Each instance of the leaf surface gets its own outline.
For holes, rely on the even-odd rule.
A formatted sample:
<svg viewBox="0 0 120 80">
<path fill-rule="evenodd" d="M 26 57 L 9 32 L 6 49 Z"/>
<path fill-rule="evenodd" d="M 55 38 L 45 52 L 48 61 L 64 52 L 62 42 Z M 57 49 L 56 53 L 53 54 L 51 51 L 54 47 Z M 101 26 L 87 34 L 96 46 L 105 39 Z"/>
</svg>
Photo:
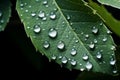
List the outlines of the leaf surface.
<svg viewBox="0 0 120 80">
<path fill-rule="evenodd" d="M 102 4 L 107 5 L 120 9 L 120 0 L 97 0 Z"/>
<path fill-rule="evenodd" d="M 11 13 L 11 4 L 9 0 L 0 0 L 0 31 L 3 31 L 5 28 L 9 20 Z"/>
<path fill-rule="evenodd" d="M 101 19 L 96 15 L 92 13 L 92 10 L 85 6 L 83 2 L 79 0 L 31 0 L 33 1 L 25 0 L 18 0 L 17 3 L 17 10 L 22 22 L 23 22 L 27 35 L 29 36 L 32 42 L 36 49 L 47 56 L 49 60 L 53 60 L 55 61 L 62 66 L 63 66 L 71 70 L 72 69 L 77 69 L 82 71 L 87 70 L 87 71 L 100 72 L 109 74 L 113 74 L 113 70 L 115 69 L 116 71 L 116 67 L 115 64 L 110 64 L 111 60 L 115 61 L 115 57 L 114 53 L 115 45 L 112 38 L 109 33 L 111 33 L 110 32 L 104 24 L 103 24 Z"/>
</svg>

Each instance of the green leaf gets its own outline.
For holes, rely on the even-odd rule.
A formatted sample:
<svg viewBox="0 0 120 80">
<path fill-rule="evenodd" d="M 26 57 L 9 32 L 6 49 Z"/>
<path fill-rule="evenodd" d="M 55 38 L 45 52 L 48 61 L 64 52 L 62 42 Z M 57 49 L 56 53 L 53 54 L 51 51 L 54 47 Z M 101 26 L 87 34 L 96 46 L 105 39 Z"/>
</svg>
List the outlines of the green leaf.
<svg viewBox="0 0 120 80">
<path fill-rule="evenodd" d="M 116 20 L 104 7 L 105 6 L 99 5 L 91 0 L 89 0 L 89 1 L 87 5 L 89 7 L 96 13 L 94 14 L 97 14 L 104 22 L 110 29 L 111 31 L 112 29 L 112 33 L 113 32 L 120 37 L 120 21 Z"/>
<path fill-rule="evenodd" d="M 100 3 L 106 5 L 114 7 L 120 9 L 120 0 L 98 0 Z"/>
<path fill-rule="evenodd" d="M 83 71 L 85 70 L 88 71 L 98 72 L 110 74 L 113 74 L 114 70 L 116 70 L 116 66 L 114 63 L 116 62 L 114 53 L 115 47 L 115 45 L 112 38 L 109 33 L 111 33 L 103 23 L 101 19 L 96 15 L 92 13 L 92 10 L 85 6 L 82 1 L 78 0 L 31 0 L 33 1 L 25 0 L 18 0 L 17 3 L 17 10 L 22 22 L 23 22 L 25 30 L 28 36 L 31 40 L 37 51 L 40 51 L 43 55 L 45 54 L 48 58 L 51 62 L 51 60 L 55 61 L 62 66 L 63 66 L 71 70 L 71 69 L 75 69 Z M 113 64 L 109 62 L 111 62 L 112 59 Z"/>
<path fill-rule="evenodd" d="M 0 0 L 0 31 L 3 31 L 5 28 L 9 20 L 11 13 L 11 4 L 9 0 Z"/>
</svg>

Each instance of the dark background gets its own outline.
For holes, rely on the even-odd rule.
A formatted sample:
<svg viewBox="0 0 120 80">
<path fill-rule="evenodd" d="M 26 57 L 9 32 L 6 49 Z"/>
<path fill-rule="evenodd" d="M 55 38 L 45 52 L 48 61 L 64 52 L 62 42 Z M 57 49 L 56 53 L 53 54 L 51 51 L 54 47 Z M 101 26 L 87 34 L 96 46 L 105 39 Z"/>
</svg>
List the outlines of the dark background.
<svg viewBox="0 0 120 80">
<path fill-rule="evenodd" d="M 4 31 L 0 32 L 0 55 L 1 61 L 0 65 L 1 67 L 0 69 L 1 77 L 11 79 L 34 79 L 32 80 L 40 79 L 47 80 L 45 79 L 60 80 L 75 80 L 78 76 L 80 73 L 80 71 L 76 70 L 70 71 L 64 67 L 62 68 L 57 64 L 55 62 L 51 62 L 49 63 L 48 59 L 44 56 L 43 56 L 38 52 L 36 52 L 36 51 L 30 40 L 27 36 L 24 30 L 24 26 L 23 25 L 20 21 L 19 17 L 15 9 L 15 6 L 16 0 L 11 0 L 12 4 L 12 16 L 10 17 L 10 21 L 7 25 Z M 120 20 L 120 10 L 110 7 L 106 6 L 106 7 L 108 10 L 115 18 Z M 119 39 L 120 41 L 120 38 L 114 34 L 112 34 L 112 35 L 114 39 L 117 44 L 120 44 Z M 107 76 L 105 80 L 107 79 L 112 80 L 119 80 L 118 77 Z M 99 79 L 103 80 L 102 78 Z M 98 80 L 97 77 L 96 80 Z M 85 80 L 84 77 L 83 79 Z"/>
</svg>

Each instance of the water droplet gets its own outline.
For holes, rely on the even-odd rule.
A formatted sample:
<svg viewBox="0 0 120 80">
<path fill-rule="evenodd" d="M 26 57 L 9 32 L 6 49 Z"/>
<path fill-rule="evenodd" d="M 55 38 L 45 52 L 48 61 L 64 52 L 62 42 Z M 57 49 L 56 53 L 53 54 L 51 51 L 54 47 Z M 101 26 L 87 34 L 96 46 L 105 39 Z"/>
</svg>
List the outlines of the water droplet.
<svg viewBox="0 0 120 80">
<path fill-rule="evenodd" d="M 55 13 L 51 13 L 50 15 L 50 19 L 55 20 L 56 18 L 56 14 Z"/>
<path fill-rule="evenodd" d="M 86 68 L 89 72 L 91 70 L 93 66 L 92 63 L 88 62 L 87 61 L 85 68 L 86 66 Z"/>
<path fill-rule="evenodd" d="M 21 3 L 20 6 L 21 7 L 23 7 L 25 5 Z"/>
<path fill-rule="evenodd" d="M 57 58 L 61 59 L 63 57 L 61 55 Z"/>
<path fill-rule="evenodd" d="M 2 14 L 3 16 L 1 9 L 0 11 L 0 17 L 2 17 Z"/>
<path fill-rule="evenodd" d="M 45 12 L 44 11 L 40 11 L 38 15 L 40 18 L 44 18 L 45 16 Z"/>
<path fill-rule="evenodd" d="M 103 40 L 103 42 L 106 42 L 107 41 L 107 37 L 104 37 Z"/>
<path fill-rule="evenodd" d="M 99 52 L 97 52 L 96 57 L 97 59 L 101 59 L 102 58 L 102 54 Z"/>
<path fill-rule="evenodd" d="M 49 30 L 49 35 L 48 33 L 49 37 L 54 38 L 57 36 L 57 32 L 56 29 L 52 28 Z"/>
<path fill-rule="evenodd" d="M 42 20 L 45 21 L 47 20 L 47 17 L 43 17 Z"/>
<path fill-rule="evenodd" d="M 111 34 L 113 33 L 109 30 L 107 30 L 107 34 Z"/>
<path fill-rule="evenodd" d="M 43 5 L 47 5 L 48 3 L 49 2 L 45 0 L 44 2 L 43 0 Z"/>
<path fill-rule="evenodd" d="M 34 31 L 35 33 L 39 33 L 41 30 L 40 26 L 39 25 L 35 25 L 34 27 Z"/>
<path fill-rule="evenodd" d="M 89 35 L 87 34 L 84 36 L 87 38 L 89 38 Z"/>
<path fill-rule="evenodd" d="M 43 45 L 44 48 L 47 49 L 51 46 L 50 45 L 48 41 L 45 41 Z"/>
<path fill-rule="evenodd" d="M 73 59 L 72 59 L 70 63 L 71 63 L 71 65 L 75 66 L 77 62 Z"/>
<path fill-rule="evenodd" d="M 75 40 L 76 43 L 80 42 L 78 41 L 80 40 Z"/>
<path fill-rule="evenodd" d="M 53 61 L 54 60 L 57 58 L 54 54 L 52 57 Z"/>
<path fill-rule="evenodd" d="M 111 46 L 111 50 L 114 50 L 112 51 L 116 50 L 116 47 L 115 46 Z"/>
<path fill-rule="evenodd" d="M 36 13 L 32 12 L 31 15 L 32 17 L 36 16 Z"/>
<path fill-rule="evenodd" d="M 110 65 L 115 65 L 116 61 L 114 58 L 111 58 L 110 63 Z"/>
<path fill-rule="evenodd" d="M 94 39 L 94 43 L 97 43 L 98 42 L 97 39 Z"/>
<path fill-rule="evenodd" d="M 58 49 L 63 50 L 65 47 L 65 45 L 63 41 L 60 41 L 57 46 Z"/>
<path fill-rule="evenodd" d="M 64 57 L 61 59 L 63 64 L 66 64 L 68 61 L 66 57 Z"/>
<path fill-rule="evenodd" d="M 116 74 L 117 72 L 117 70 L 113 70 L 113 73 Z"/>
<path fill-rule="evenodd" d="M 28 12 L 28 10 L 25 10 L 25 12 Z"/>
<path fill-rule="evenodd" d="M 87 54 L 83 54 L 83 58 L 82 56 L 83 60 L 88 60 L 88 58 L 89 58 Z"/>
<path fill-rule="evenodd" d="M 0 23 L 3 24 L 4 22 L 3 18 L 1 21 L 0 19 Z"/>
<path fill-rule="evenodd" d="M 80 71 L 84 71 L 85 69 L 84 68 L 80 68 Z"/>
<path fill-rule="evenodd" d="M 95 44 L 92 43 L 92 41 L 89 45 L 90 50 L 91 49 L 94 49 L 95 48 Z"/>
<path fill-rule="evenodd" d="M 93 26 L 92 32 L 95 34 L 99 33 L 98 32 L 98 28 L 94 27 Z"/>
<path fill-rule="evenodd" d="M 77 51 L 74 49 L 71 50 L 71 55 L 73 55 L 73 56 L 77 54 Z"/>
<path fill-rule="evenodd" d="M 70 20 L 71 18 L 68 14 L 67 16 L 67 20 Z"/>
</svg>

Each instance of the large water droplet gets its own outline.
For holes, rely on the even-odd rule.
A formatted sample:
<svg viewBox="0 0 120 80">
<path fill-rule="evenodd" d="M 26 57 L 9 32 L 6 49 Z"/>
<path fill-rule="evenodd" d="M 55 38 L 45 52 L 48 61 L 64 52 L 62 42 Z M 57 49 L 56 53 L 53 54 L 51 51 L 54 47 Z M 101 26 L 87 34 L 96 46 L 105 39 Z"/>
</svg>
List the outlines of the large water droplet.
<svg viewBox="0 0 120 80">
<path fill-rule="evenodd" d="M 47 49 L 48 47 L 49 49 L 50 45 L 48 41 L 45 41 L 43 45 L 43 47 Z"/>
<path fill-rule="evenodd" d="M 77 63 L 73 58 L 70 63 L 71 63 L 71 65 L 75 66 Z"/>
<path fill-rule="evenodd" d="M 92 32 L 95 34 L 97 34 L 99 30 L 97 29 L 99 28 L 93 27 Z"/>
<path fill-rule="evenodd" d="M 114 58 L 111 58 L 110 63 L 110 65 L 115 65 L 116 61 Z"/>
<path fill-rule="evenodd" d="M 66 57 L 64 57 L 61 59 L 63 64 L 66 64 L 68 61 Z"/>
<path fill-rule="evenodd" d="M 54 38 L 57 36 L 57 32 L 56 29 L 52 28 L 49 30 L 49 35 L 48 33 L 49 37 Z"/>
<path fill-rule="evenodd" d="M 59 41 L 61 42 L 58 42 L 57 48 L 61 50 L 63 50 L 65 47 L 65 45 L 63 41 Z"/>
<path fill-rule="evenodd" d="M 55 20 L 56 18 L 56 14 L 52 12 L 50 15 L 50 19 Z"/>
<path fill-rule="evenodd" d="M 45 16 L 45 12 L 44 11 L 40 11 L 38 15 L 40 18 L 44 18 Z"/>
<path fill-rule="evenodd" d="M 82 56 L 83 60 L 88 60 L 88 58 L 89 58 L 87 54 L 83 54 L 83 58 Z"/>
<path fill-rule="evenodd" d="M 97 52 L 96 57 L 97 59 L 101 59 L 102 58 L 102 54 L 99 52 Z"/>
<path fill-rule="evenodd" d="M 88 62 L 87 61 L 85 68 L 86 66 L 86 68 L 89 72 L 91 70 L 93 66 L 92 63 Z"/>
<path fill-rule="evenodd" d="M 39 25 L 35 25 L 34 27 L 34 31 L 35 33 L 39 33 L 41 30 L 40 26 Z"/>
<path fill-rule="evenodd" d="M 95 44 L 91 42 L 89 45 L 90 50 L 91 49 L 94 49 L 95 48 Z"/>
<path fill-rule="evenodd" d="M 73 55 L 73 56 L 77 54 L 77 51 L 74 49 L 71 50 L 71 55 Z"/>
</svg>

